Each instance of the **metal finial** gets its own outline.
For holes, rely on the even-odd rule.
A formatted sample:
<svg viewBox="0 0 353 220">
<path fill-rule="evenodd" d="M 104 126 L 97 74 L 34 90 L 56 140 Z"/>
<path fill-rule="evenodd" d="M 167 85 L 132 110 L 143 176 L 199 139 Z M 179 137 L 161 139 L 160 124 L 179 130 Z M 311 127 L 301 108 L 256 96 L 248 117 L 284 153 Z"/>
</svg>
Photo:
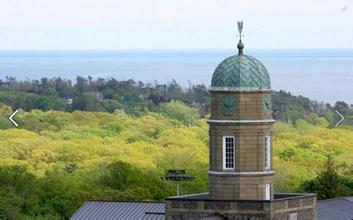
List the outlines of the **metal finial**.
<svg viewBox="0 0 353 220">
<path fill-rule="evenodd" d="M 242 34 L 243 25 L 243 21 L 238 21 L 237 23 L 239 34 L 239 42 L 237 46 L 238 50 L 238 55 L 243 55 L 243 51 L 244 45 L 241 40 Z"/>
</svg>

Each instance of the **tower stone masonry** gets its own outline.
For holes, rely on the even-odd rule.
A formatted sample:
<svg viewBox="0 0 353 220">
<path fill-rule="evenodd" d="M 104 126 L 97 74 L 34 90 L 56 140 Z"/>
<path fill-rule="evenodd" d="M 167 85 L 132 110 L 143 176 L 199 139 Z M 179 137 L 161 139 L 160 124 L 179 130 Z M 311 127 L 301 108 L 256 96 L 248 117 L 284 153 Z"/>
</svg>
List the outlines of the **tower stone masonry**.
<svg viewBox="0 0 353 220">
<path fill-rule="evenodd" d="M 238 53 L 225 59 L 218 65 L 213 74 L 209 91 L 211 96 L 211 115 L 208 121 L 209 125 L 209 192 L 198 194 L 167 198 L 166 213 L 166 219 L 242 219 L 311 220 L 316 219 L 316 194 L 300 194 L 274 193 L 274 176 L 272 156 L 273 130 L 274 121 L 272 117 L 271 92 L 270 76 L 264 65 L 256 59 L 243 53 L 244 45 L 241 40 L 243 23 L 238 22 L 240 40 L 237 46 Z"/>
<path fill-rule="evenodd" d="M 258 200 L 265 199 L 270 200 L 273 196 L 273 179 L 274 173 L 272 167 L 272 126 L 274 122 L 271 115 L 271 99 L 270 80 L 269 75 L 266 69 L 259 61 L 252 57 L 242 54 L 239 48 L 239 53 L 226 59 L 219 64 L 214 73 L 211 84 L 210 93 L 212 98 L 211 105 L 211 117 L 209 121 L 210 153 L 210 167 L 209 176 L 210 196 L 214 199 L 253 199 Z M 242 47 L 239 42 L 238 48 Z"/>
</svg>

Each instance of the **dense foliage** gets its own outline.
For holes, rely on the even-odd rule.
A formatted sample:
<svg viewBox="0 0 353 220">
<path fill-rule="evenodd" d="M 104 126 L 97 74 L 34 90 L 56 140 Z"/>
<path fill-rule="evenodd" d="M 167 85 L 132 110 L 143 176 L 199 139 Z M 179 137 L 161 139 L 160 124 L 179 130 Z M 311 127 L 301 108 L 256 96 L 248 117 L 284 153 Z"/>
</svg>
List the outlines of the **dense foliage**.
<svg viewBox="0 0 353 220">
<path fill-rule="evenodd" d="M 26 111 L 37 109 L 45 111 L 51 110 L 66 111 L 70 112 L 75 110 L 90 111 L 103 111 L 111 113 L 118 109 L 122 109 L 130 115 L 139 116 L 149 112 L 168 111 L 164 108 L 160 108 L 160 104 L 167 103 L 173 100 L 181 102 L 197 109 L 202 117 L 209 113 L 210 96 L 205 85 L 192 85 L 188 88 L 184 89 L 174 80 L 167 84 L 135 82 L 134 80 L 117 81 L 113 78 L 107 79 L 99 78 L 95 80 L 91 78 L 77 77 L 75 83 L 65 79 L 59 78 L 42 78 L 41 80 L 25 81 L 18 81 L 14 78 L 9 77 L 4 80 L 0 80 L 0 102 L 8 105 L 15 109 L 21 108 Z M 293 123 L 298 119 L 302 118 L 309 113 L 313 112 L 327 120 L 332 128 L 340 118 L 335 112 L 336 109 L 346 117 L 345 126 L 353 126 L 353 108 L 344 102 L 340 101 L 331 106 L 330 104 L 311 100 L 302 96 L 295 96 L 287 92 L 281 91 L 274 91 L 272 100 L 275 119 Z"/>
<path fill-rule="evenodd" d="M 12 78 L 2 83 L 0 96 L 0 129 L 0 218 L 21 219 L 68 219 L 87 199 L 142 200 L 162 201 L 165 197 L 175 195 L 175 185 L 160 178 L 167 169 L 186 169 L 190 175 L 195 176 L 195 181 L 182 184 L 182 194 L 208 191 L 207 175 L 208 165 L 208 127 L 206 121 L 209 102 L 209 95 L 205 86 L 200 85 L 184 90 L 174 82 L 167 85 L 146 85 L 132 81 L 96 80 L 79 78 L 74 86 L 68 80 L 56 79 L 28 82 L 18 82 Z M 335 120 L 333 110 L 338 109 L 349 118 L 353 108 L 340 101 L 333 107 L 315 102 L 301 96 L 297 97 L 285 92 L 281 91 L 273 93 L 274 116 L 282 121 L 275 123 L 274 162 L 276 172 L 275 191 L 280 192 L 317 192 L 320 198 L 349 195 L 353 194 L 352 176 L 353 172 L 353 131 L 348 123 L 337 128 L 332 128 Z M 7 118 L 14 108 L 24 109 L 15 117 L 21 127 L 16 130 Z M 326 192 L 324 186 L 330 186 L 333 191 Z M 335 163 L 327 159 L 333 157 Z"/>
<path fill-rule="evenodd" d="M 183 125 L 184 120 L 193 110 L 185 106 L 177 108 L 179 112 L 171 114 L 167 113 L 149 113 L 136 118 L 119 111 L 112 113 L 75 111 L 71 113 L 55 111 L 44 112 L 37 110 L 22 112 L 16 118 L 21 125 L 21 129 L 4 129 L 0 131 L 0 215 L 17 217 L 41 216 L 48 219 L 68 217 L 87 199 L 148 200 L 160 200 L 175 193 L 175 186 L 171 183 L 163 182 L 160 178 L 167 169 L 185 169 L 197 179 L 193 182 L 183 184 L 182 193 L 191 193 L 207 191 L 208 147 L 208 129 L 205 118 L 196 120 L 194 126 Z M 327 155 L 334 155 L 338 162 L 338 172 L 351 177 L 353 160 L 353 131 L 349 129 L 330 129 L 326 120 L 313 113 L 293 124 L 278 122 L 275 126 L 274 161 L 276 172 L 276 191 L 286 192 L 309 191 L 316 192 L 317 186 L 303 188 L 303 184 L 315 178 L 325 164 Z M 347 180 L 344 184 L 349 187 L 345 195 L 352 192 L 353 187 Z M 4 113 L 0 119 L 2 126 L 7 126 Z M 2 104 L 1 111 L 6 112 L 10 108 Z M 179 103 L 171 103 L 171 105 L 184 105 Z"/>
<path fill-rule="evenodd" d="M 2 128 L 8 128 L 0 130 L 0 216 L 11 216 L 15 218 L 30 216 L 40 216 L 50 219 L 63 217 L 68 218 L 87 199 L 147 200 L 160 201 L 167 197 L 175 194 L 175 184 L 160 180 L 166 170 L 171 169 L 186 169 L 189 174 L 196 177 L 195 181 L 182 185 L 182 193 L 201 192 L 207 190 L 208 148 L 207 123 L 197 118 L 198 112 L 176 101 L 169 104 L 178 108 L 170 113 L 168 103 L 160 114 L 148 113 L 138 118 L 130 116 L 122 111 L 116 111 L 112 113 L 75 111 L 71 113 L 66 112 L 34 110 L 30 112 L 22 112 L 15 118 L 22 127 L 18 129 L 10 128 L 5 112 L 10 110 L 8 106 L 0 105 L 0 123 Z M 190 127 L 183 124 L 184 122 L 196 124 Z"/>
</svg>

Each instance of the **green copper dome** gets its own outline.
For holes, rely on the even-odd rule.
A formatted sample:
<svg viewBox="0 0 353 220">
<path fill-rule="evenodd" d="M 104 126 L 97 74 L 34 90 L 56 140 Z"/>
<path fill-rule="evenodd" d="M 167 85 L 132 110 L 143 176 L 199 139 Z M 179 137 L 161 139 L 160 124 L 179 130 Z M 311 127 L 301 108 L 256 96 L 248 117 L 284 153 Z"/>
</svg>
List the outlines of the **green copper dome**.
<svg viewBox="0 0 353 220">
<path fill-rule="evenodd" d="M 243 54 L 244 45 L 241 40 L 243 23 L 238 21 L 238 27 L 240 39 L 237 47 L 239 51 L 238 54 L 227 58 L 220 63 L 215 70 L 212 78 L 211 85 L 211 89 L 230 90 L 266 90 L 271 88 L 270 83 L 270 78 L 268 72 L 263 64 L 259 61 L 253 57 L 249 56 Z"/>
<path fill-rule="evenodd" d="M 270 89 L 270 78 L 268 72 L 262 63 L 256 59 L 250 56 L 239 54 L 227 58 L 218 65 L 214 72 L 211 83 L 211 86 L 216 88 L 222 87 L 226 87 L 232 89 Z"/>
</svg>

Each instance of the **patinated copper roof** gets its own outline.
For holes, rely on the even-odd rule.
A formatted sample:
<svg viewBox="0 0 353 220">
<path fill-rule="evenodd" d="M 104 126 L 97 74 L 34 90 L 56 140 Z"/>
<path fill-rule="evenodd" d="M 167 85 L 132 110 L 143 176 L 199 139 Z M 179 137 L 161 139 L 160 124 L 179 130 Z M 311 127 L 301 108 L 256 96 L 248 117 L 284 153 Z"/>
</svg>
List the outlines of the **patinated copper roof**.
<svg viewBox="0 0 353 220">
<path fill-rule="evenodd" d="M 271 89 L 270 78 L 268 72 L 263 64 L 259 61 L 253 57 L 241 54 L 239 54 L 227 58 L 220 63 L 215 70 L 211 82 L 211 86 L 217 88 L 225 87 L 229 88 L 250 89 Z"/>
</svg>

